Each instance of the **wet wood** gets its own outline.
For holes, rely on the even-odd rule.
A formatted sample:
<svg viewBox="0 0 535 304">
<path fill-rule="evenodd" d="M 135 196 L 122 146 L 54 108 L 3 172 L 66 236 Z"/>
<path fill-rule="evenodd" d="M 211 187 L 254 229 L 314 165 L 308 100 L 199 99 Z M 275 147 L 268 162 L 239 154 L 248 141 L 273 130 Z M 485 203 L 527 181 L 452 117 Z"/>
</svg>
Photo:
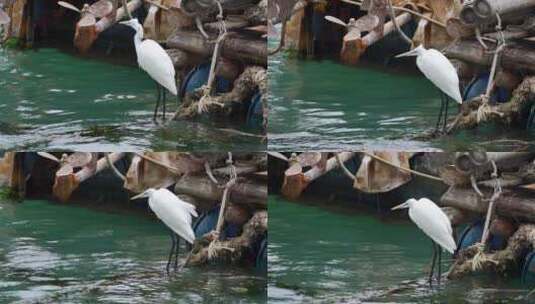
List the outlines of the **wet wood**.
<svg viewBox="0 0 535 304">
<path fill-rule="evenodd" d="M 458 226 L 469 223 L 473 222 L 474 220 L 478 218 L 478 214 L 464 210 L 459 208 L 449 207 L 441 207 L 442 211 L 447 215 L 453 227 L 454 226 Z"/>
<path fill-rule="evenodd" d="M 477 65 L 485 67 L 490 67 L 493 55 L 485 50 L 480 43 L 474 40 L 458 40 L 445 49 L 445 53 L 447 57 L 462 60 Z M 500 64 L 503 68 L 520 72 L 521 71 L 535 72 L 535 53 L 530 47 L 512 43 L 508 43 L 503 50 L 500 57 Z"/>
<path fill-rule="evenodd" d="M 265 39 L 255 39 L 239 34 L 228 35 L 221 44 L 221 52 L 222 56 L 241 62 L 266 66 L 267 64 L 267 44 Z M 167 41 L 167 46 L 171 48 L 178 48 L 182 50 L 200 55 L 207 58 L 212 55 L 214 48 L 214 44 L 209 42 L 197 31 L 177 31 L 174 35 L 170 36 Z"/>
<path fill-rule="evenodd" d="M 535 221 L 535 197 L 527 195 L 526 194 L 515 190 L 504 189 L 502 194 L 495 203 L 495 213 L 506 218 L 530 221 Z M 442 197 L 441 202 L 442 206 L 448 206 L 481 214 L 486 214 L 488 207 L 488 201 L 482 200 L 472 188 L 452 186 Z M 486 198 L 492 195 L 490 189 L 483 188 L 482 191 Z"/>
<path fill-rule="evenodd" d="M 92 177 L 108 167 L 108 164 L 105 158 L 102 158 L 97 161 L 96 168 L 86 167 L 82 168 L 79 172 L 74 173 L 70 165 L 64 166 L 56 172 L 56 176 L 52 191 L 55 197 L 62 202 L 68 201 L 72 193 L 78 188 L 79 184 Z M 126 153 L 111 153 L 110 158 L 113 164 L 124 157 Z"/>
<path fill-rule="evenodd" d="M 200 199 L 220 202 L 224 189 L 219 187 L 215 184 L 206 176 L 192 176 L 186 175 L 178 180 L 175 186 L 175 193 L 180 194 L 186 194 Z M 251 181 L 238 181 L 235 186 L 233 186 L 230 192 L 230 202 L 238 204 L 250 204 L 263 206 L 267 205 L 267 186 L 263 183 L 255 183 Z"/>
<path fill-rule="evenodd" d="M 351 64 L 357 64 L 360 58 L 365 52 L 367 48 L 380 40 L 385 36 L 395 31 L 394 23 L 390 21 L 385 24 L 384 29 L 384 34 L 380 33 L 377 31 L 373 31 L 369 33 L 363 37 L 354 41 L 351 45 L 355 48 L 351 51 L 351 55 L 345 54 L 344 57 L 344 62 Z M 396 17 L 396 21 L 400 27 L 408 23 L 412 18 L 410 13 L 402 13 Z"/>
</svg>

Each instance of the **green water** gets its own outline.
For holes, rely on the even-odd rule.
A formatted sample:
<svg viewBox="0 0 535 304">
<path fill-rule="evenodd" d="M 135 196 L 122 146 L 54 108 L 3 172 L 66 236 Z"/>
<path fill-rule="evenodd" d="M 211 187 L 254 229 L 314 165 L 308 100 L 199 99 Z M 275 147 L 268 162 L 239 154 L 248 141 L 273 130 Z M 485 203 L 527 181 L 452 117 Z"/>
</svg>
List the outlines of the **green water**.
<svg viewBox="0 0 535 304">
<path fill-rule="evenodd" d="M 0 303 L 228 303 L 266 303 L 266 278 L 249 270 L 233 267 L 221 267 L 187 268 L 181 273 L 170 276 L 165 275 L 165 265 L 170 244 L 169 232 L 156 220 L 136 213 L 94 211 L 86 208 L 43 201 L 28 200 L 22 203 L 0 202 Z"/>
<path fill-rule="evenodd" d="M 293 59 L 287 54 L 281 53 L 269 58 L 270 103 L 269 148 L 282 151 L 308 150 L 373 149 L 391 149 L 419 151 L 439 149 L 453 151 L 466 150 L 475 145 L 482 145 L 493 151 L 512 151 L 511 143 L 486 143 L 490 141 L 505 139 L 510 140 L 534 141 L 535 134 L 522 130 L 508 130 L 501 126 L 487 126 L 475 131 L 462 132 L 456 135 L 428 141 L 414 139 L 430 128 L 434 128 L 440 107 L 440 98 L 437 89 L 426 79 L 417 74 L 410 74 L 363 65 L 356 67 L 345 66 L 329 60 L 318 61 Z M 457 107 L 451 103 L 450 114 L 456 113 Z"/>
<path fill-rule="evenodd" d="M 301 204 L 288 202 L 277 196 L 270 196 L 269 201 L 270 222 L 268 299 L 270 303 L 326 302 L 331 303 L 530 303 L 523 298 L 529 291 L 516 280 L 504 281 L 498 278 L 480 277 L 472 277 L 453 282 L 443 282 L 440 288 L 429 288 L 425 281 L 432 251 L 430 241 L 410 222 L 403 217 L 379 220 L 375 214 L 352 209 L 333 211 L 326 211 L 331 204 Z M 452 260 L 444 253 L 443 260 Z M 396 292 L 386 293 L 396 288 L 400 288 Z M 444 263 L 444 270 L 449 261 Z"/>
<path fill-rule="evenodd" d="M 152 115 L 156 100 L 156 84 L 142 71 L 134 65 L 119 65 L 112 62 L 85 58 L 48 48 L 42 48 L 37 50 L 17 51 L 0 49 L 0 149 L 9 150 L 63 149 L 100 151 L 119 150 L 144 150 L 148 149 L 160 151 L 176 149 L 181 150 L 264 150 L 265 146 L 259 138 L 239 135 L 221 130 L 221 128 L 230 128 L 250 133 L 256 131 L 247 129 L 241 122 L 215 122 L 208 120 L 170 122 L 164 126 L 157 126 L 152 121 Z M 172 113 L 176 107 L 176 98 L 168 99 L 168 113 Z"/>
</svg>

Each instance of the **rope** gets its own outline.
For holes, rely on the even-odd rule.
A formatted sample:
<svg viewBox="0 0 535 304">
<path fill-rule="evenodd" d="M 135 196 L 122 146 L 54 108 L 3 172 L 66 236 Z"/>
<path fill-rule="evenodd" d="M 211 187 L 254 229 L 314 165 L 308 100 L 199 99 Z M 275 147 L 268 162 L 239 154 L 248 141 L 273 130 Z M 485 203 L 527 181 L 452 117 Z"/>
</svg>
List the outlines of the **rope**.
<svg viewBox="0 0 535 304">
<path fill-rule="evenodd" d="M 387 3 L 388 3 L 389 11 L 391 19 L 396 30 L 400 35 L 408 44 L 412 46 L 413 43 L 411 39 L 402 31 L 397 22 L 395 13 L 392 5 L 391 0 L 388 0 Z"/>
<path fill-rule="evenodd" d="M 493 193 L 489 200 L 489 204 L 486 217 L 483 233 L 481 242 L 484 246 L 487 244 L 489 237 L 489 228 L 491 219 L 493 214 L 495 202 L 501 195 L 502 191 L 500 179 L 498 177 L 498 170 L 495 162 L 491 161 L 493 168 L 493 172 L 491 176 L 495 181 Z"/>
<path fill-rule="evenodd" d="M 355 180 L 355 175 L 345 166 L 340 157 L 338 153 L 336 153 L 335 156 L 336 160 L 338 164 L 342 169 L 345 174 L 352 180 Z"/>
<path fill-rule="evenodd" d="M 105 153 L 105 157 L 108 165 L 110 167 L 117 177 L 119 177 L 123 182 L 126 181 L 126 177 L 117 169 L 111 160 L 109 154 L 111 153 Z"/>
<path fill-rule="evenodd" d="M 405 171 L 413 174 L 416 175 L 427 178 L 432 180 L 439 181 L 443 182 L 442 178 L 441 178 L 431 175 L 417 171 L 413 170 L 409 168 L 405 168 L 395 164 L 378 156 L 375 155 L 368 152 L 363 152 L 364 154 L 369 156 L 379 161 L 396 168 L 402 171 Z"/>
<path fill-rule="evenodd" d="M 420 13 L 414 10 L 408 8 L 396 6 L 391 7 L 395 10 L 406 12 L 416 16 L 424 19 L 441 27 L 446 28 L 447 26 L 446 24 L 437 20 Z M 351 4 L 358 6 L 362 6 L 362 2 L 355 1 L 351 0 L 341 0 L 341 1 L 346 3 Z"/>
<path fill-rule="evenodd" d="M 213 88 L 213 84 L 215 80 L 215 70 L 219 55 L 220 51 L 221 44 L 224 40 L 226 38 L 227 32 L 226 24 L 224 20 L 223 8 L 219 0 L 216 0 L 219 12 L 217 16 L 217 20 L 219 21 L 219 34 L 215 42 L 214 51 L 212 57 L 210 69 L 209 76 L 206 86 L 203 87 L 203 95 L 200 99 L 198 105 L 198 114 L 201 114 L 207 110 L 206 105 L 208 102 L 207 100 L 211 95 Z M 218 106 L 223 107 L 223 104 L 216 102 L 211 102 L 209 103 L 220 105 Z M 203 28 L 201 26 L 199 29 Z"/>
<path fill-rule="evenodd" d="M 127 0 L 122 0 L 124 11 L 125 9 L 125 13 L 128 18 L 129 19 L 133 19 L 133 18 L 129 10 L 128 11 Z"/>
</svg>

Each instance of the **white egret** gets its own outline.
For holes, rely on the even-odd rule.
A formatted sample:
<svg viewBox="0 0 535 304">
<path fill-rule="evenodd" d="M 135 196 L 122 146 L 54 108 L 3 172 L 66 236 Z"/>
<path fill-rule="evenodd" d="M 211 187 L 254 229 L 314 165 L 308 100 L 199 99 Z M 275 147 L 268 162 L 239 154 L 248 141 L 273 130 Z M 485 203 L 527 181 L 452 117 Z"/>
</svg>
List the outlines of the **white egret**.
<svg viewBox="0 0 535 304">
<path fill-rule="evenodd" d="M 149 74 L 149 76 L 157 82 L 158 96 L 153 118 L 156 122 L 157 113 L 161 99 L 163 99 L 163 118 L 165 121 L 166 103 L 166 90 L 167 90 L 178 97 L 175 75 L 176 74 L 173 63 L 170 57 L 167 53 L 156 41 L 148 39 L 143 40 L 143 27 L 136 18 L 120 22 L 120 23 L 128 26 L 135 30 L 134 41 L 137 57 L 139 67 Z"/>
<path fill-rule="evenodd" d="M 455 68 L 449 60 L 440 51 L 433 49 L 426 49 L 421 45 L 405 53 L 400 54 L 395 57 L 400 57 L 417 56 L 416 63 L 421 72 L 440 90 L 441 102 L 441 107 L 436 126 L 437 132 L 444 112 L 444 119 L 443 130 L 445 129 L 447 121 L 449 102 L 450 97 L 458 103 L 462 105 L 462 98 L 459 86 L 459 78 Z"/>
<path fill-rule="evenodd" d="M 431 268 L 429 276 L 429 282 L 431 283 L 435 267 L 437 255 L 438 253 L 438 279 L 440 282 L 441 272 L 441 247 L 452 254 L 453 254 L 457 247 L 452 235 L 453 232 L 450 220 L 444 212 L 433 202 L 425 197 L 418 200 L 411 198 L 404 203 L 392 208 L 392 210 L 407 208 L 409 209 L 409 217 L 426 235 L 432 239 L 433 245 L 433 255 Z"/>
<path fill-rule="evenodd" d="M 142 193 L 131 198 L 131 200 L 148 197 L 148 203 L 150 208 L 156 215 L 167 227 L 171 229 L 171 234 L 172 244 L 166 269 L 169 274 L 169 269 L 174 253 L 175 257 L 175 269 L 177 268 L 179 248 L 179 236 L 188 243 L 193 244 L 195 236 L 192 226 L 192 217 L 198 217 L 195 206 L 182 200 L 170 191 L 164 188 L 158 190 L 150 188 Z"/>
</svg>

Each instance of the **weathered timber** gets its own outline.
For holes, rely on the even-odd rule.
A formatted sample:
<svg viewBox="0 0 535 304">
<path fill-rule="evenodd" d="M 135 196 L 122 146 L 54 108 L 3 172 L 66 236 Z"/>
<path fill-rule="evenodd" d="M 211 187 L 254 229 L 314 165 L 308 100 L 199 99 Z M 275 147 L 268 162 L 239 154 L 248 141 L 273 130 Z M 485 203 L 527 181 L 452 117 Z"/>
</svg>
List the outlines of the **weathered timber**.
<svg viewBox="0 0 535 304">
<path fill-rule="evenodd" d="M 535 197 L 527 195 L 522 192 L 504 189 L 501 195 L 495 202 L 494 209 L 497 214 L 507 218 L 518 219 L 530 221 L 535 221 Z M 449 206 L 481 214 L 486 214 L 489 205 L 488 201 L 482 200 L 472 188 L 458 187 L 452 187 L 442 196 L 441 201 L 442 206 Z M 492 193 L 489 189 L 481 189 L 486 198 L 490 197 Z"/>
<path fill-rule="evenodd" d="M 96 168 L 85 167 L 79 171 L 75 173 L 72 171 L 72 167 L 69 166 L 71 170 L 62 170 L 65 166 L 58 170 L 53 187 L 53 193 L 56 198 L 63 202 L 67 202 L 72 193 L 78 188 L 79 184 L 100 172 L 108 167 L 107 161 L 104 157 L 97 161 Z M 112 163 L 114 163 L 121 159 L 125 156 L 125 153 L 111 153 L 110 158 Z"/>
<path fill-rule="evenodd" d="M 493 54 L 486 51 L 480 43 L 475 40 L 458 40 L 445 49 L 445 53 L 447 57 L 466 61 L 478 65 L 487 67 L 491 65 Z M 535 72 L 535 52 L 533 52 L 532 48 L 518 44 L 510 43 L 502 50 L 500 57 L 500 65 L 504 68 L 514 71 L 524 71 Z"/>
<path fill-rule="evenodd" d="M 375 31 L 370 32 L 366 35 L 361 38 L 354 41 L 346 44 L 342 54 L 342 58 L 345 63 L 356 64 L 367 49 L 367 48 L 380 40 L 385 36 L 395 31 L 395 27 L 393 22 L 389 20 L 384 26 L 384 32 L 382 33 Z M 412 18 L 410 13 L 402 13 L 396 17 L 397 25 L 402 26 L 409 22 Z"/>
<path fill-rule="evenodd" d="M 458 226 L 469 223 L 478 218 L 477 214 L 469 211 L 463 210 L 459 208 L 449 207 L 441 207 L 442 211 L 447 215 L 453 227 Z"/>
<path fill-rule="evenodd" d="M 223 57 L 247 63 L 258 64 L 263 66 L 267 66 L 267 44 L 265 39 L 253 39 L 249 37 L 238 34 L 233 34 L 227 36 L 221 44 L 221 53 Z M 207 57 L 211 56 L 213 52 L 215 44 L 208 41 L 204 38 L 200 32 L 192 31 L 177 31 L 174 35 L 170 36 L 167 41 L 167 46 L 171 48 L 178 48 L 185 51 L 201 55 Z"/>
<path fill-rule="evenodd" d="M 124 8 L 122 7 L 116 10 L 116 14 L 111 14 L 99 20 L 94 26 L 82 27 L 77 24 L 74 39 L 74 44 L 77 49 L 82 53 L 86 53 L 90 48 L 101 33 L 125 17 L 126 13 Z M 133 0 L 128 3 L 127 7 L 129 12 L 132 12 L 140 8 L 143 3 L 143 0 Z"/>
<path fill-rule="evenodd" d="M 186 194 L 201 199 L 213 201 L 220 201 L 224 190 L 216 185 L 206 176 L 193 176 L 185 175 L 176 182 L 175 189 L 175 193 L 180 194 Z M 255 183 L 248 181 L 246 182 L 240 180 L 231 188 L 230 195 L 230 201 L 234 203 L 244 204 L 267 205 L 267 186 L 262 183 Z"/>
<path fill-rule="evenodd" d="M 338 162 L 336 157 L 331 157 L 326 163 L 325 165 L 319 163 L 311 169 L 304 173 L 300 170 L 286 170 L 285 176 L 281 191 L 281 192 L 286 198 L 293 199 L 298 198 L 307 187 L 309 183 L 338 167 Z M 345 162 L 353 157 L 357 154 L 353 152 L 342 152 L 338 154 L 341 162 Z"/>
</svg>

